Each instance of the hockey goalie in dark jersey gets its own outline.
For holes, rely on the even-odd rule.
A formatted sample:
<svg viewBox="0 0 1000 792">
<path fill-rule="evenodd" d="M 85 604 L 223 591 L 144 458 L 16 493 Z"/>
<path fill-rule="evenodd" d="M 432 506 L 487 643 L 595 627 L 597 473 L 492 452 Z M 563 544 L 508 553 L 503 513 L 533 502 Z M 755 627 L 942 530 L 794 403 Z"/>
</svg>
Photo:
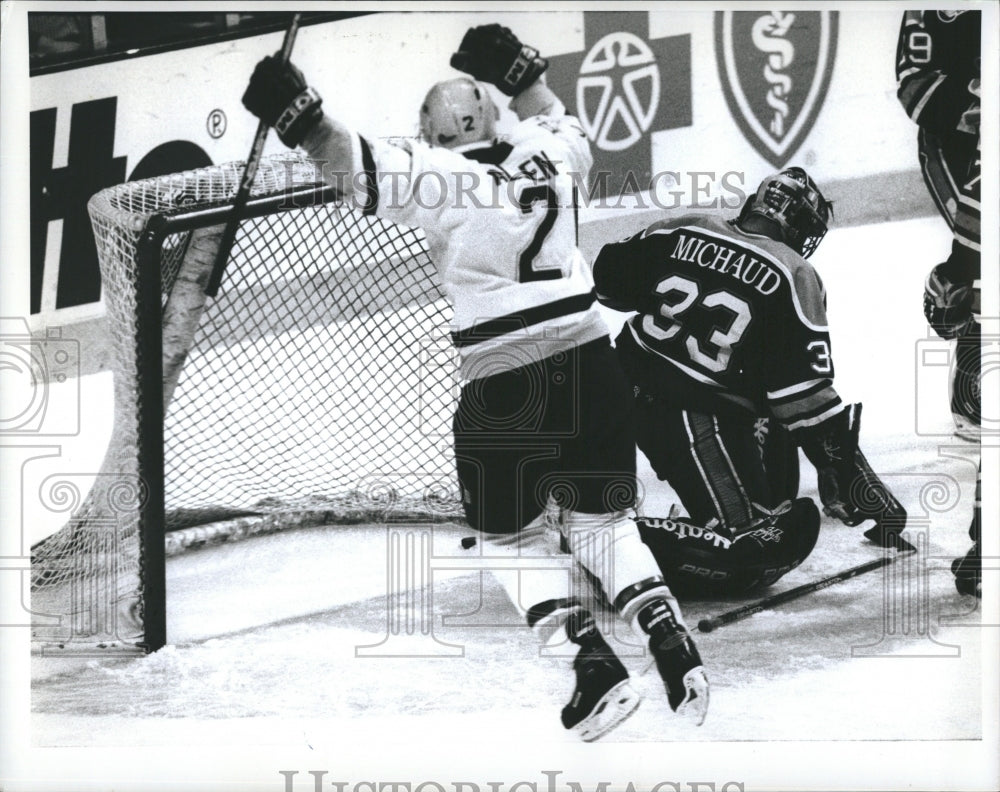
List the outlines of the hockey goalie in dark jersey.
<svg viewBox="0 0 1000 792">
<path fill-rule="evenodd" d="M 823 284 L 807 260 L 825 235 L 832 207 L 803 169 L 791 168 L 765 179 L 734 220 L 711 214 L 687 215 L 655 223 L 632 238 L 602 248 L 593 267 L 599 301 L 615 310 L 636 312 L 616 339 L 616 350 L 635 389 L 639 424 L 638 443 L 658 476 L 674 488 L 694 523 L 711 523 L 724 542 L 702 542 L 706 563 L 699 569 L 672 569 L 673 576 L 710 583 L 714 573 L 727 589 L 769 581 L 810 552 L 818 531 L 819 512 L 808 499 L 786 500 L 786 492 L 768 476 L 755 434 L 756 421 L 763 416 L 785 427 L 816 468 L 824 511 L 850 525 L 875 520 L 864 536 L 880 545 L 910 548 L 901 535 L 907 514 L 870 467 L 858 446 L 860 405 L 845 406 L 833 386 L 834 371 Z M 639 525 L 644 538 L 668 567 L 686 540 L 654 519 Z M 772 564 L 769 576 L 739 575 L 735 556 L 753 556 L 760 571 Z M 783 534 L 788 531 L 798 534 L 797 543 Z M 776 551 L 769 559 L 768 540 Z"/>
</svg>

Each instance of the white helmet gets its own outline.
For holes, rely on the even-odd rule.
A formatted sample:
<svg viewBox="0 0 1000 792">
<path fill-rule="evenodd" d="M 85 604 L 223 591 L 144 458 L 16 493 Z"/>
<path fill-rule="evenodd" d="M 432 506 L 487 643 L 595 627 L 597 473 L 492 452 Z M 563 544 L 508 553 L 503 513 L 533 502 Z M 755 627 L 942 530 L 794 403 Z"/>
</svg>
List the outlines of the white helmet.
<svg viewBox="0 0 1000 792">
<path fill-rule="evenodd" d="M 432 145 L 451 149 L 468 144 L 491 140 L 494 136 L 499 111 L 486 90 L 468 76 L 435 83 L 425 98 L 420 111 L 420 133 L 422 139 Z"/>
</svg>

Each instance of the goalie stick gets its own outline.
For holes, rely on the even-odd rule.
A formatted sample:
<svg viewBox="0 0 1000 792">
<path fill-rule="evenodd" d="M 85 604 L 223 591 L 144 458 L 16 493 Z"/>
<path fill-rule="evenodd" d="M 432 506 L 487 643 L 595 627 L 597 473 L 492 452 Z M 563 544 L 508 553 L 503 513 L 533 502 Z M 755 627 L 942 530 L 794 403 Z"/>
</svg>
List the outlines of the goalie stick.
<svg viewBox="0 0 1000 792">
<path fill-rule="evenodd" d="M 891 565 L 899 557 L 900 553 L 890 555 L 886 554 L 879 558 L 842 571 L 828 577 L 787 590 L 765 598 L 755 603 L 748 604 L 709 618 L 698 621 L 699 632 L 710 632 L 717 628 L 749 617 L 757 613 L 774 608 L 779 605 L 802 597 L 848 579 Z"/>
<path fill-rule="evenodd" d="M 225 226 L 214 266 L 204 292 L 210 297 L 216 297 L 226 268 L 239 224 L 240 218 L 246 206 L 261 158 L 269 127 L 264 121 L 260 121 L 245 165 L 244 173 L 237 192 L 234 198 L 231 212 Z M 299 25 L 301 14 L 295 13 L 285 34 L 280 52 L 281 60 L 287 64 L 290 57 Z"/>
</svg>

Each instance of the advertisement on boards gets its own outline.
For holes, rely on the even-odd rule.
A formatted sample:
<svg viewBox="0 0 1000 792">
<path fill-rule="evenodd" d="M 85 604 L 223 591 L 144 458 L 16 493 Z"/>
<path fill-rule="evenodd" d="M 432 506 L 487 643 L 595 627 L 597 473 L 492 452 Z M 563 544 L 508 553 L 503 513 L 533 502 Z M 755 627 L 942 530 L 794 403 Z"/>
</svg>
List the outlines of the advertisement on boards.
<svg viewBox="0 0 1000 792">
<path fill-rule="evenodd" d="M 891 71 L 864 60 L 865 53 L 883 51 L 895 35 L 895 14 L 841 11 L 755 12 L 694 10 L 548 12 L 542 29 L 528 14 L 506 12 L 496 16 L 511 26 L 534 27 L 551 60 L 547 80 L 581 121 L 593 148 L 595 176 L 580 220 L 584 226 L 626 195 L 641 196 L 627 205 L 640 211 L 694 205 L 714 194 L 736 206 L 749 187 L 728 174 L 751 168 L 755 174 L 801 161 L 827 180 L 870 178 L 876 173 L 916 174 L 913 153 L 896 144 L 897 137 L 911 137 L 907 119 L 896 111 Z M 85 203 L 93 193 L 111 185 L 245 158 L 256 125 L 239 101 L 243 86 L 256 58 L 280 47 L 279 33 L 133 57 L 128 60 L 69 69 L 30 78 L 30 308 L 35 329 L 102 316 L 100 274 Z M 414 135 L 419 99 L 432 81 L 448 76 L 446 40 L 477 20 L 475 14 L 419 17 L 382 13 L 303 27 L 296 59 L 357 126 L 389 137 Z M 876 111 L 884 118 L 850 157 L 834 142 L 855 132 L 849 119 Z M 851 58 L 838 58 L 838 36 L 857 43 Z M 379 102 L 364 101 L 372 81 L 378 88 Z M 497 94 L 507 124 L 513 115 Z M 281 150 L 272 138 L 267 151 Z"/>
</svg>

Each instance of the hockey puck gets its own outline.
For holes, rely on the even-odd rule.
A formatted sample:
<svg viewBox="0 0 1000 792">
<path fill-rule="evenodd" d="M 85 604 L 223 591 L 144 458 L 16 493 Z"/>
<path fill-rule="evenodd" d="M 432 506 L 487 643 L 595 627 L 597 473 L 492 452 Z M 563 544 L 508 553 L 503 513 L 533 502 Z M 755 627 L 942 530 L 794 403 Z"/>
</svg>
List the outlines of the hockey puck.
<svg viewBox="0 0 1000 792">
<path fill-rule="evenodd" d="M 476 541 L 477 541 L 475 537 L 470 536 L 462 538 L 461 545 L 463 549 L 468 549 L 476 545 Z"/>
<path fill-rule="evenodd" d="M 713 631 L 715 627 L 715 625 L 712 620 L 708 619 L 703 619 L 698 622 L 698 628 L 700 632 L 705 632 L 705 633 Z"/>
</svg>

